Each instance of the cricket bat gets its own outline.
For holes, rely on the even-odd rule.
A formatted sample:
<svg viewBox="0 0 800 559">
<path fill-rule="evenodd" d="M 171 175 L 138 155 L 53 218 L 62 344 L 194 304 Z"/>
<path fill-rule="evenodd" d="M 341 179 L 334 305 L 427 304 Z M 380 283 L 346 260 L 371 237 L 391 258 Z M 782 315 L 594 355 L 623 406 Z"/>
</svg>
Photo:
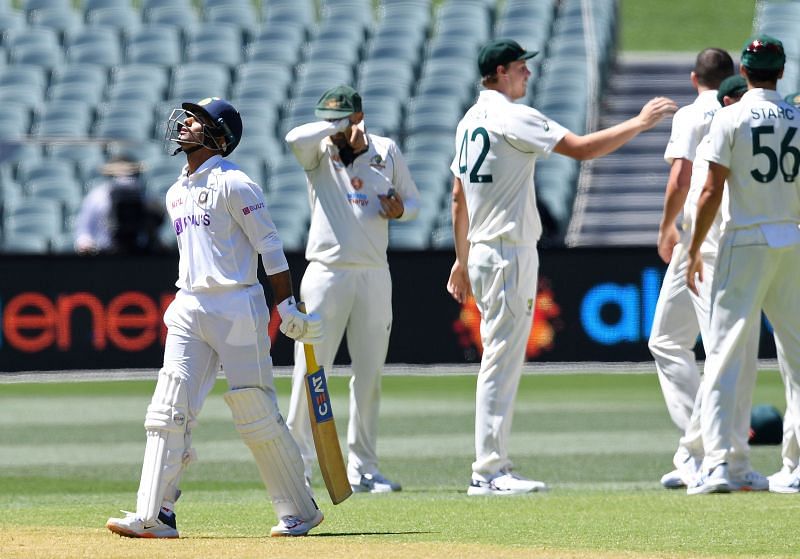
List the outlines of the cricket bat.
<svg viewBox="0 0 800 559">
<path fill-rule="evenodd" d="M 339 442 L 324 370 L 317 362 L 312 344 L 303 344 L 306 361 L 305 385 L 309 408 L 309 417 L 319 465 L 327 490 L 334 505 L 341 503 L 353 493 L 349 482 Z M 301 311 L 305 313 L 302 303 L 297 306 Z"/>
</svg>

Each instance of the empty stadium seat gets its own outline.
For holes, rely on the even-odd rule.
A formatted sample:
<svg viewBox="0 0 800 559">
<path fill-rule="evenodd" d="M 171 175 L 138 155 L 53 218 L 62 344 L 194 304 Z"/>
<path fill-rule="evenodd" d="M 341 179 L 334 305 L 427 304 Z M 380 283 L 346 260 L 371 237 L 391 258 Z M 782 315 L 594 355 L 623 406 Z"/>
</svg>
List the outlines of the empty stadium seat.
<svg viewBox="0 0 800 559">
<path fill-rule="evenodd" d="M 122 52 L 117 30 L 102 26 L 87 27 L 76 33 L 69 39 L 65 55 L 67 63 L 76 64 L 90 64 L 102 66 L 108 68 L 120 64 L 122 60 Z"/>
<path fill-rule="evenodd" d="M 84 11 L 89 11 L 101 8 L 112 8 L 119 7 L 124 8 L 130 6 L 132 0 L 82 0 L 81 7 Z"/>
<path fill-rule="evenodd" d="M 135 9 L 130 5 L 124 6 L 102 7 L 86 11 L 86 25 L 93 26 L 97 25 L 116 28 L 120 33 L 126 36 L 136 32 L 141 26 L 142 19 L 140 11 Z"/>
<path fill-rule="evenodd" d="M 172 26 L 180 30 L 182 34 L 187 34 L 200 23 L 200 17 L 191 7 L 187 8 L 171 4 L 163 4 L 165 5 L 154 6 L 143 11 L 143 19 L 146 24 L 155 24 Z"/>
<path fill-rule="evenodd" d="M 29 14 L 34 11 L 45 9 L 69 9 L 71 8 L 69 0 L 22 0 L 22 7 L 25 12 Z"/>
<path fill-rule="evenodd" d="M 49 239 L 62 232 L 63 228 L 63 211 L 59 202 L 55 200 L 25 197 L 15 204 L 4 206 L 4 235 L 19 234 L 37 234 Z"/>
<path fill-rule="evenodd" d="M 244 42 L 248 41 L 256 32 L 258 28 L 258 23 L 257 14 L 252 3 L 248 1 L 243 4 L 235 5 L 217 5 L 206 8 L 204 12 L 206 21 L 213 24 L 233 25 L 239 29 Z"/>
<path fill-rule="evenodd" d="M 50 242 L 48 237 L 37 233 L 17 232 L 10 232 L 3 235 L 0 244 L 3 252 L 14 254 L 44 254 L 48 252 L 50 247 Z"/>
<path fill-rule="evenodd" d="M 173 73 L 171 87 L 169 94 L 170 98 L 191 99 L 200 99 L 213 96 L 226 98 L 229 86 L 231 73 L 228 67 L 224 64 L 209 62 L 187 62 L 175 68 Z"/>
<path fill-rule="evenodd" d="M 175 66 L 182 60 L 182 49 L 179 31 L 174 27 L 163 24 L 147 24 L 130 34 L 127 44 L 126 55 L 128 63 L 139 63 L 154 64 L 164 66 Z"/>
<path fill-rule="evenodd" d="M 57 8 L 45 8 L 32 11 L 29 16 L 29 20 L 32 26 L 49 28 L 54 30 L 58 35 L 60 39 L 82 27 L 83 23 L 81 17 L 70 7 L 63 8 L 58 6 Z"/>
<path fill-rule="evenodd" d="M 69 175 L 66 175 L 58 177 L 50 176 L 36 179 L 31 179 L 22 186 L 30 199 L 47 200 L 51 200 L 56 201 L 63 205 L 64 215 L 71 214 L 75 212 L 79 208 L 83 194 L 83 188 L 77 180 Z"/>
</svg>

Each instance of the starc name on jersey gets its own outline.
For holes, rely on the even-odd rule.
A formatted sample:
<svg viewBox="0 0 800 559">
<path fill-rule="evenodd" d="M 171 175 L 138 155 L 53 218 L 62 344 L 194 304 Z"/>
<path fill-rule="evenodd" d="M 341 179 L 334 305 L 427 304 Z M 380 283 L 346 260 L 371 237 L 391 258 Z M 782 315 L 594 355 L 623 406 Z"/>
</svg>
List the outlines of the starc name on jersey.
<svg viewBox="0 0 800 559">
<path fill-rule="evenodd" d="M 755 120 L 765 119 L 770 120 L 779 119 L 794 120 L 795 114 L 795 110 L 792 108 L 776 107 L 776 109 L 759 107 L 750 108 L 751 117 Z"/>
</svg>

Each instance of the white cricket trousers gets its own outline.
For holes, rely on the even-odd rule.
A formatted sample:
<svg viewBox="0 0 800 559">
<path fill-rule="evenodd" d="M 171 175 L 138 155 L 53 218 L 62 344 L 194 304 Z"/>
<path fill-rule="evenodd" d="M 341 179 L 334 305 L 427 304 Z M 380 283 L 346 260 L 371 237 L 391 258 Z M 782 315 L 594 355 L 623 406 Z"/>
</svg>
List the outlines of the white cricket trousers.
<svg viewBox="0 0 800 559">
<path fill-rule="evenodd" d="M 392 326 L 392 288 L 389 268 L 337 267 L 311 261 L 302 279 L 300 293 L 308 312 L 318 313 L 322 320 L 324 335 L 322 342 L 314 346 L 315 356 L 319 364 L 330 374 L 337 351 L 345 334 L 351 360 L 350 403 L 347 437 L 348 451 L 348 477 L 351 483 L 358 484 L 362 474 L 378 474 L 377 439 L 382 375 Z M 302 343 L 295 344 L 295 365 L 293 375 L 291 402 L 287 420 L 290 431 L 300 447 L 308 477 L 316 455 L 310 426 L 305 385 L 306 364 Z M 342 413 L 334 408 L 335 416 Z"/>
<path fill-rule="evenodd" d="M 755 228 L 725 232 L 721 240 L 712 293 L 711 331 L 715 343 L 706 362 L 705 379 L 701 388 L 701 420 L 705 453 L 704 469 L 709 470 L 717 465 L 734 460 L 737 450 L 733 444 L 739 427 L 733 410 L 751 407 L 756 371 L 746 364 L 745 352 L 752 329 L 759 328 L 762 308 L 773 326 L 780 370 L 785 384 L 787 412 L 784 422 L 783 462 L 791 467 L 797 466 L 800 450 L 798 446 L 798 426 L 794 420 L 800 411 L 800 291 L 797 283 L 800 276 L 800 243 L 781 248 L 769 248 L 759 228 Z"/>
<path fill-rule="evenodd" d="M 710 326 L 710 300 L 716 254 L 708 251 L 702 252 L 705 281 L 698 283 L 699 296 L 690 291 L 686 282 L 686 273 L 688 265 L 686 245 L 682 242 L 675 246 L 663 280 L 655 311 L 648 345 L 655 362 L 659 380 L 670 417 L 682 434 L 673 462 L 677 468 L 691 458 L 700 464 L 704 456 L 700 416 L 700 392 L 701 377 L 693 349 L 700 334 L 707 355 L 712 345 Z M 748 445 L 746 436 L 750 420 L 750 409 L 737 410 L 738 425 L 737 432 L 745 432 L 745 438 L 739 437 L 734 443 L 740 450 Z M 755 329 L 748 344 L 748 351 L 745 355 L 749 367 L 756 368 L 759 330 Z M 749 462 L 729 465 L 735 473 L 749 471 Z M 736 456 L 747 456 L 740 451 Z"/>
<path fill-rule="evenodd" d="M 539 260 L 536 246 L 517 246 L 500 241 L 492 243 L 475 243 L 469 248 L 468 271 L 475 300 L 481 315 L 480 329 L 483 347 L 483 353 L 477 381 L 476 400 L 475 433 L 476 460 L 472 465 L 473 472 L 487 479 L 494 477 L 499 471 L 513 467 L 508 455 L 508 446 L 512 423 L 514 407 L 532 323 L 537 289 Z"/>
<path fill-rule="evenodd" d="M 189 414 L 187 424 L 194 425 L 206 398 L 213 387 L 222 363 L 229 388 L 261 387 L 277 407 L 277 400 L 274 387 L 270 343 L 267 330 L 269 315 L 262 286 L 258 284 L 253 286 L 194 293 L 180 289 L 163 316 L 167 329 L 164 356 L 164 368 L 179 374 L 186 383 L 189 401 Z M 164 499 L 173 503 L 177 495 L 168 496 Z M 180 479 L 173 482 L 176 488 Z"/>
</svg>

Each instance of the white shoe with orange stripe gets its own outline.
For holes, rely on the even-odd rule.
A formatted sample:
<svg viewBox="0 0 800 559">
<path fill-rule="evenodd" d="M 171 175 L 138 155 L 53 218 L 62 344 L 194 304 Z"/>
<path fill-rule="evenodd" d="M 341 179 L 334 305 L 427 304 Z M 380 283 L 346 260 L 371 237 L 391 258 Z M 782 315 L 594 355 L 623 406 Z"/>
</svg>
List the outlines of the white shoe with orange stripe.
<svg viewBox="0 0 800 559">
<path fill-rule="evenodd" d="M 176 526 L 175 514 L 168 515 L 161 511 L 156 521 L 152 524 L 147 524 L 141 519 L 136 517 L 135 513 L 126 511 L 120 511 L 126 514 L 124 518 L 109 518 L 106 525 L 109 530 L 121 536 L 133 538 L 178 538 L 179 536 Z"/>
</svg>

